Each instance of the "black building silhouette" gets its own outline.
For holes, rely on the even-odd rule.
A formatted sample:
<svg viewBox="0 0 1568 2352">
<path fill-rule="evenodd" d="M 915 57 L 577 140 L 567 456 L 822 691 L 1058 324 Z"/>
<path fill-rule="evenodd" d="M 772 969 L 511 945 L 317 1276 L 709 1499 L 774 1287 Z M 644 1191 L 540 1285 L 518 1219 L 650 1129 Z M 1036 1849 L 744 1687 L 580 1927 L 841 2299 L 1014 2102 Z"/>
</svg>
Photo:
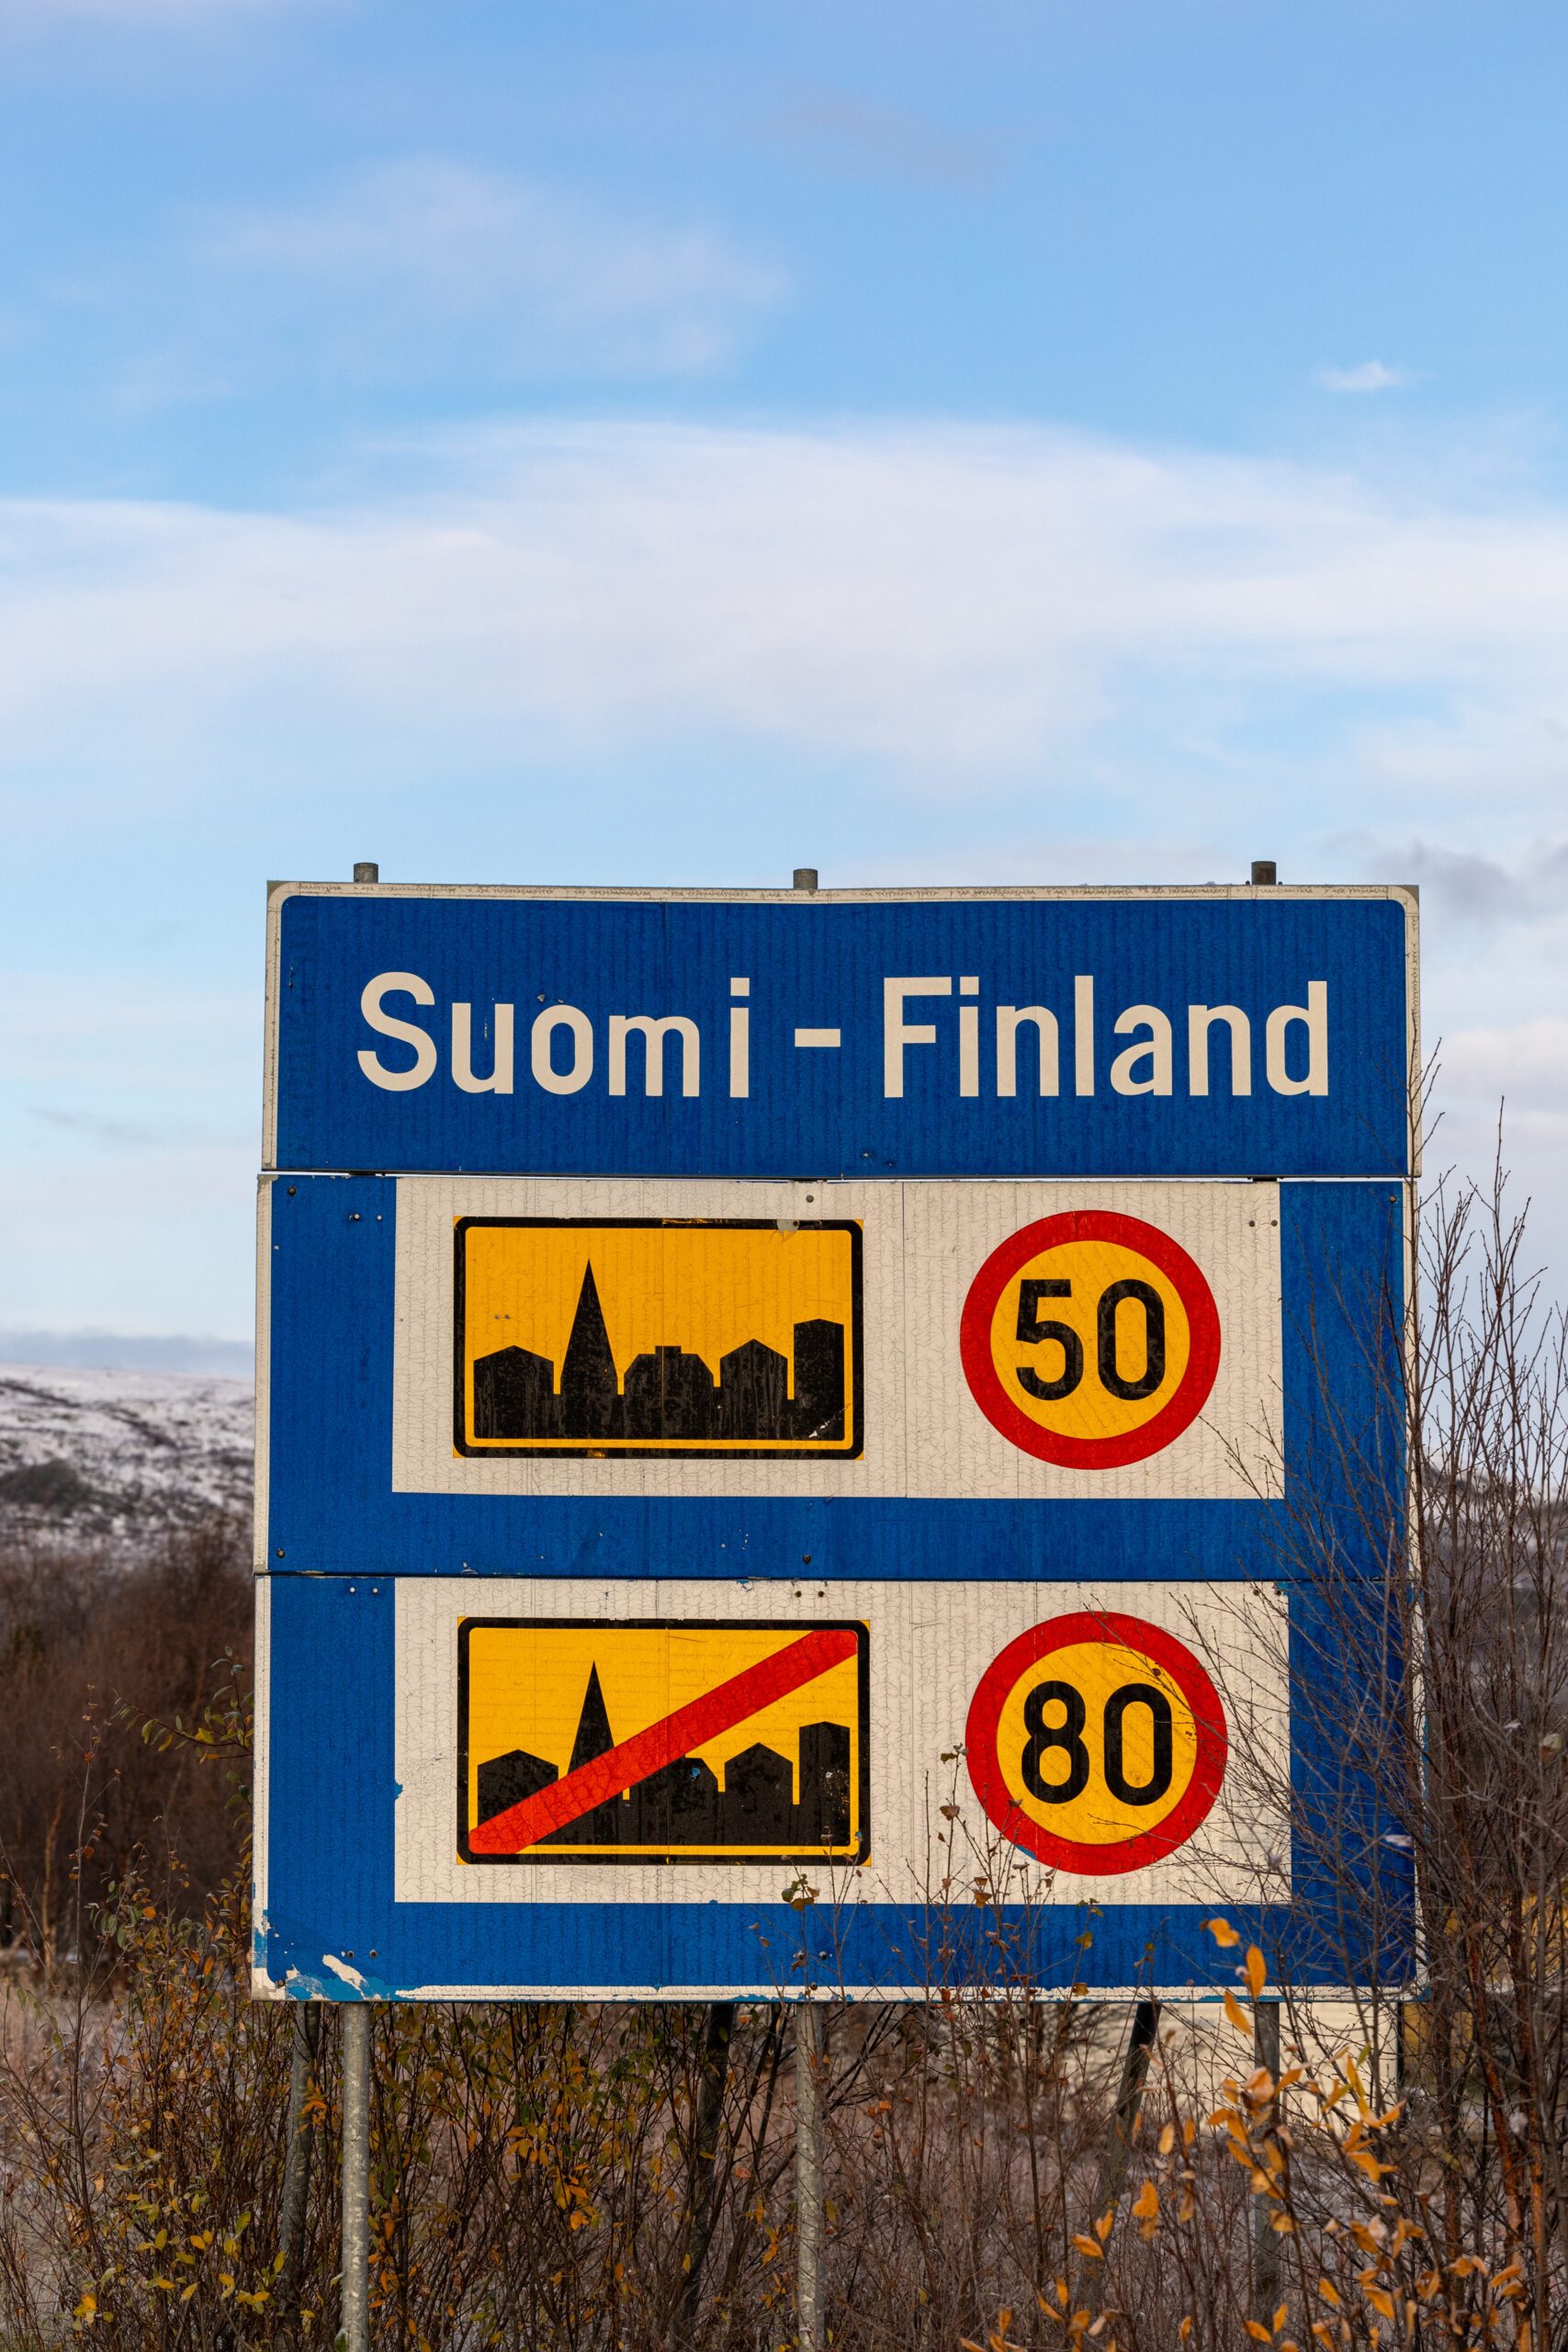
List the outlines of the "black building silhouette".
<svg viewBox="0 0 1568 2352">
<path fill-rule="evenodd" d="M 807 1852 L 848 1846 L 852 1830 L 852 1739 L 849 1725 L 826 1722 L 803 1725 L 799 1737 L 799 1797 L 794 1795 L 795 1774 L 789 1758 L 758 1742 L 729 1760 L 722 1788 L 711 1769 L 700 1758 L 683 1757 L 539 1841 L 545 1845 L 644 1849 L 795 1847 Z M 561 1778 L 557 1767 L 519 1748 L 480 1763 L 478 1772 L 478 1820 L 488 1821 Z M 568 1769 L 573 1770 L 615 1745 L 595 1667 L 591 1672 Z"/>
<path fill-rule="evenodd" d="M 559 1778 L 558 1768 L 519 1749 L 480 1763 L 478 1771 L 478 1819 L 488 1820 L 535 1795 Z"/>
<path fill-rule="evenodd" d="M 757 1340 L 749 1340 L 722 1357 L 716 1384 L 704 1358 L 674 1344 L 661 1344 L 633 1359 L 621 1384 L 591 1262 L 585 1272 L 556 1390 L 553 1361 L 513 1345 L 478 1358 L 473 1375 L 473 1437 L 493 1442 L 719 1441 L 765 1442 L 842 1442 L 847 1426 L 845 1326 L 823 1317 L 794 1326 L 794 1398 L 789 1395 L 789 1366 L 784 1355 Z"/>
<path fill-rule="evenodd" d="M 559 1397 L 562 1426 L 566 1433 L 591 1439 L 618 1437 L 624 1435 L 624 1409 L 618 1391 L 616 1369 L 591 1264 L 587 1266 L 562 1365 Z"/>
<path fill-rule="evenodd" d="M 795 1325 L 795 1395 L 792 1436 L 823 1442 L 843 1440 L 845 1422 L 845 1337 L 843 1326 L 827 1319 L 812 1319 Z"/>
<path fill-rule="evenodd" d="M 474 1435 L 480 1439 L 505 1439 L 519 1433 L 553 1437 L 561 1434 L 561 1401 L 555 1393 L 553 1362 L 521 1347 L 512 1346 L 490 1354 L 476 1363 L 474 1385 Z"/>
<path fill-rule="evenodd" d="M 718 1399 L 718 1435 L 728 1439 L 766 1436 L 777 1438 L 789 1429 L 791 1419 L 788 1394 L 788 1363 L 783 1354 L 756 1340 L 748 1340 L 721 1358 Z"/>
<path fill-rule="evenodd" d="M 674 1346 L 662 1345 L 634 1359 L 626 1374 L 623 1406 L 624 1429 L 626 1436 L 701 1438 L 718 1433 L 718 1390 L 704 1359 Z"/>
</svg>

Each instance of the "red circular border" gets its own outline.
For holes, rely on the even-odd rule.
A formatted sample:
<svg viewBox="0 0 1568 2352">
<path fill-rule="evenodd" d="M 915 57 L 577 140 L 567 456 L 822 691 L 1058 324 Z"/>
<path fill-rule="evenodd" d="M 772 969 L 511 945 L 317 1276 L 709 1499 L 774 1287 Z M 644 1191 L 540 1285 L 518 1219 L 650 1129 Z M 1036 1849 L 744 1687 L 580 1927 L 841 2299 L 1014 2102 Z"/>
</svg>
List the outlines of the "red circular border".
<svg viewBox="0 0 1568 2352">
<path fill-rule="evenodd" d="M 987 1257 L 970 1286 L 962 1315 L 960 1339 L 963 1370 L 976 1403 L 994 1427 L 1021 1451 L 1063 1467 L 1111 1468 L 1143 1460 L 1175 1441 L 1195 1419 L 1212 1390 L 1221 1358 L 1219 1317 L 1207 1281 L 1191 1257 L 1171 1237 L 1138 1219 L 1113 1211 L 1069 1211 L 1037 1221 L 1010 1236 Z M 1189 1363 L 1174 1395 L 1148 1421 L 1121 1436 L 1086 1440 L 1052 1433 L 1021 1411 L 1002 1388 L 991 1353 L 991 1329 L 996 1306 L 1006 1284 L 1018 1269 L 1043 1251 L 1076 1240 L 1105 1240 L 1138 1251 L 1170 1280 L 1181 1299 L 1190 1329 Z"/>
<path fill-rule="evenodd" d="M 972 1783 L 987 1815 L 1004 1836 L 1047 1865 L 1096 1875 L 1119 1875 L 1160 1859 L 1186 1841 L 1210 1812 L 1221 1786 L 1228 1758 L 1228 1738 L 1222 1702 L 1203 1667 L 1183 1643 L 1161 1628 L 1122 1612 L 1076 1611 L 1043 1622 L 1013 1640 L 988 1667 L 972 1699 L 965 1727 L 965 1758 Z M 1181 1799 L 1157 1825 L 1128 1840 L 1104 1845 L 1077 1841 L 1056 1835 L 1029 1815 L 1011 1795 L 1002 1776 L 998 1747 L 1001 1713 L 1008 1697 L 1026 1670 L 1054 1652 L 1080 1642 L 1116 1640 L 1149 1657 L 1177 1682 L 1193 1713 L 1198 1750 L 1190 1781 Z"/>
</svg>

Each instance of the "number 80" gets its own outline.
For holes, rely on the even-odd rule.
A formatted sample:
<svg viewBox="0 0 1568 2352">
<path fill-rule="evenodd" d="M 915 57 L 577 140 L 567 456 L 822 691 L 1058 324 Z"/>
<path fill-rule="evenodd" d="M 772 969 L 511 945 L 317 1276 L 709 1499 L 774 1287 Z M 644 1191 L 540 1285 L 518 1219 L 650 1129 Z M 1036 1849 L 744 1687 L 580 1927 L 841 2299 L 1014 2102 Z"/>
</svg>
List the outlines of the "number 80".
<svg viewBox="0 0 1568 2352">
<path fill-rule="evenodd" d="M 1168 1695 L 1152 1682 L 1126 1682 L 1108 1696 L 1103 1710 L 1101 1747 L 1103 1780 L 1111 1795 L 1123 1804 L 1139 1808 L 1157 1803 L 1169 1791 L 1173 1776 L 1173 1713 Z M 1022 1750 L 1021 1770 L 1025 1788 L 1036 1800 L 1050 1804 L 1066 1804 L 1082 1794 L 1091 1778 L 1091 1758 L 1084 1738 L 1088 1712 L 1083 1695 L 1074 1683 L 1052 1679 L 1032 1687 L 1024 1704 L 1024 1722 L 1030 1736 Z M 1152 1755 L 1149 1779 L 1141 1784 L 1129 1781 L 1125 1770 L 1124 1717 L 1135 1704 L 1147 1708 L 1151 1721 Z M 1060 1748 L 1069 1760 L 1066 1779 L 1047 1781 L 1040 1767 L 1045 1753 Z M 1055 1703 L 1064 1708 L 1063 1721 L 1053 1725 L 1045 1721 L 1045 1709 Z"/>
</svg>

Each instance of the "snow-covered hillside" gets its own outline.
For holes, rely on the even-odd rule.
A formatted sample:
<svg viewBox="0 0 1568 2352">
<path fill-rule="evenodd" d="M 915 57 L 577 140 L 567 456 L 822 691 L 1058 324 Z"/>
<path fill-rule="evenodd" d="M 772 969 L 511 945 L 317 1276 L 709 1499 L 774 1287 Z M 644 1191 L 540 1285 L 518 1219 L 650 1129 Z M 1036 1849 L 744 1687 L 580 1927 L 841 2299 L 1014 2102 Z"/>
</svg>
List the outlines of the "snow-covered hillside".
<svg viewBox="0 0 1568 2352">
<path fill-rule="evenodd" d="M 97 1371 L 0 1364 L 0 1540 L 45 1537 L 87 1543 L 132 1541 L 161 1527 L 189 1524 L 215 1510 L 244 1514 L 250 1507 L 253 1475 L 253 1388 L 245 1380 L 116 1370 Z"/>
</svg>

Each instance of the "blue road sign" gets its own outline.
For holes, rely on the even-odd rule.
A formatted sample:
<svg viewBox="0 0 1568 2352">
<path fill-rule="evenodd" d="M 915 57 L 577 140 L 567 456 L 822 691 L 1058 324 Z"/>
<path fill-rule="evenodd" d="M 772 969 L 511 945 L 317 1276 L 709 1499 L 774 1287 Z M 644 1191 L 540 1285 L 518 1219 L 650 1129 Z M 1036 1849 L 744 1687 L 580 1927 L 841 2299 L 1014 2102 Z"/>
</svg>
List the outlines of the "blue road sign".
<svg viewBox="0 0 1568 2352">
<path fill-rule="evenodd" d="M 998 1175 L 1395 1176 L 1408 1173 L 1415 1009 L 1413 896 L 1397 890 L 880 894 L 416 893 L 371 887 L 276 886 L 271 901 L 271 1092 L 265 1164 L 282 1169 L 733 1176 Z"/>
<path fill-rule="evenodd" d="M 1411 1874 L 1359 1736 L 1371 1628 L 1403 1507 L 1401 1368 L 1416 1046 L 1414 900 L 1404 891 L 684 895 L 278 888 L 272 892 L 267 1167 L 262 1188 L 257 1987 L 293 1996 L 909 1995 L 942 1974 L 1112 1990 L 1225 1981 L 1201 1920 L 1221 1905 L 1303 1985 L 1404 1982 L 1413 1968 Z"/>
</svg>

